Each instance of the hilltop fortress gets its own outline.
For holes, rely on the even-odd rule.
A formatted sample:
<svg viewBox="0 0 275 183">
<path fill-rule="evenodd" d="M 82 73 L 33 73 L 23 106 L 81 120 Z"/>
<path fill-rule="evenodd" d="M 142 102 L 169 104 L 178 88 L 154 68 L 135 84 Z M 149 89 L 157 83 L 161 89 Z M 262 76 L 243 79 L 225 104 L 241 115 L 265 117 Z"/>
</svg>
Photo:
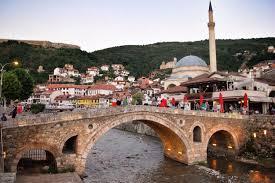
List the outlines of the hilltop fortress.
<svg viewBox="0 0 275 183">
<path fill-rule="evenodd" d="M 59 43 L 55 43 L 48 41 L 31 40 L 22 40 L 6 39 L 0 39 L 0 43 L 6 42 L 9 41 L 16 41 L 20 43 L 25 43 L 36 46 L 40 46 L 44 48 L 61 48 L 76 49 L 80 49 L 80 47 L 76 45 L 71 44 Z"/>
</svg>

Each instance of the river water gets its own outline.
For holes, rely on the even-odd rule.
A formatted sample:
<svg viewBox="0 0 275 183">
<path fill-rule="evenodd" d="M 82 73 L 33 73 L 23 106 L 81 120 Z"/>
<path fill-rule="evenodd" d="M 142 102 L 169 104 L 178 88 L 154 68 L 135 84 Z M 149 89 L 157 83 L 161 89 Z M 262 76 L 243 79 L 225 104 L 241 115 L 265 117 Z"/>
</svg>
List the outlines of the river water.
<svg viewBox="0 0 275 183">
<path fill-rule="evenodd" d="M 250 165 L 219 159 L 208 159 L 207 165 L 203 166 L 191 165 L 193 166 L 187 166 L 164 157 L 162 150 L 162 145 L 158 138 L 128 132 L 115 129 L 112 129 L 101 138 L 98 141 L 90 152 L 87 163 L 86 172 L 88 177 L 84 179 L 84 183 L 197 183 L 220 182 L 236 182 L 269 183 L 275 182 L 275 171 L 270 169 L 264 169 L 258 166 Z"/>
</svg>

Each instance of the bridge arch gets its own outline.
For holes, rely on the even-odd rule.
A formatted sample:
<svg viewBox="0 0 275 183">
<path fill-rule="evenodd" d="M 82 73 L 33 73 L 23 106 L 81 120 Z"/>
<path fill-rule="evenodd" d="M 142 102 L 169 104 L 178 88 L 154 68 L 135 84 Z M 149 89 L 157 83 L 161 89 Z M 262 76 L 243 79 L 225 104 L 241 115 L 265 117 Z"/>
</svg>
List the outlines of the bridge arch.
<svg viewBox="0 0 275 183">
<path fill-rule="evenodd" d="M 63 151 L 67 141 L 72 138 L 76 136 L 77 137 L 75 147 L 76 148 L 75 151 L 76 154 L 78 149 L 77 148 L 77 143 L 79 135 L 77 132 L 73 132 L 68 134 L 61 140 L 61 143 L 59 147 L 59 152 L 60 154 L 64 153 Z"/>
<path fill-rule="evenodd" d="M 223 125 L 219 124 L 221 125 L 217 125 L 212 128 L 211 129 L 206 135 L 204 146 L 204 149 L 207 150 L 209 143 L 211 138 L 215 133 L 223 131 L 229 134 L 232 138 L 234 145 L 234 150 L 237 151 L 238 151 L 240 146 L 239 141 L 238 134 L 236 133 L 236 129 L 235 129 L 228 125 L 222 124 Z"/>
<path fill-rule="evenodd" d="M 140 121 L 144 123 L 153 129 L 157 133 L 161 140 L 163 145 L 164 154 L 168 157 L 177 161 L 188 164 L 188 158 L 189 160 L 188 154 L 193 153 L 193 149 L 189 142 L 188 138 L 185 134 L 179 127 L 176 122 L 165 117 L 144 112 L 137 112 L 135 113 L 125 114 L 118 116 L 114 118 L 108 119 L 105 120 L 104 125 L 101 125 L 93 131 L 89 138 L 90 139 L 83 148 L 78 152 L 81 154 L 80 161 L 76 168 L 77 172 L 81 174 L 85 172 L 86 162 L 87 157 L 93 146 L 101 136 L 114 127 L 119 125 L 125 123 L 132 121 Z"/>
<path fill-rule="evenodd" d="M 52 154 L 52 155 L 55 159 L 56 162 L 57 160 L 57 159 L 60 155 L 60 154 L 57 148 L 54 147 L 47 144 L 39 143 L 32 143 L 34 144 L 29 144 L 20 149 L 13 160 L 11 164 L 11 172 L 17 172 L 17 166 L 20 160 L 26 152 L 30 151 L 31 150 L 43 150 L 47 151 Z"/>
</svg>

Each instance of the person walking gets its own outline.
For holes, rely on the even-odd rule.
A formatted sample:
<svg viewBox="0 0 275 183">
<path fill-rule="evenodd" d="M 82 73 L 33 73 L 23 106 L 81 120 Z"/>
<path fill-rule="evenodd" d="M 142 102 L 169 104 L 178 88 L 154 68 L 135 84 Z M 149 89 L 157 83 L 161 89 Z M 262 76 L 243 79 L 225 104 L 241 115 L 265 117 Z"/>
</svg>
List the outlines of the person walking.
<svg viewBox="0 0 275 183">
<path fill-rule="evenodd" d="M 1 119 L 1 121 L 7 121 L 7 116 L 6 118 L 5 113 L 3 113 Z"/>
<path fill-rule="evenodd" d="M 16 105 L 12 106 L 14 107 L 10 114 L 12 117 L 13 118 L 15 118 L 17 114 L 17 106 Z"/>
</svg>

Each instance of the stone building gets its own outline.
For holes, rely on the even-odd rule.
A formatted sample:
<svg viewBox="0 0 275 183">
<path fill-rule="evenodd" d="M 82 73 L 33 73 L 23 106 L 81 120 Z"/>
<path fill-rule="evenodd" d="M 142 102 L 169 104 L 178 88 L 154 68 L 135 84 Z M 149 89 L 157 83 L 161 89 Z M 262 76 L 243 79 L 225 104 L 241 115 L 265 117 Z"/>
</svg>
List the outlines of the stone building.
<svg viewBox="0 0 275 183">
<path fill-rule="evenodd" d="M 166 63 L 165 64 L 164 60 L 160 66 L 160 70 L 169 69 L 173 69 L 175 66 L 177 62 L 177 58 L 174 57 L 173 61 L 170 61 Z"/>
<path fill-rule="evenodd" d="M 41 73 L 45 71 L 43 67 L 43 66 L 40 65 L 37 70 L 38 73 Z"/>
</svg>

